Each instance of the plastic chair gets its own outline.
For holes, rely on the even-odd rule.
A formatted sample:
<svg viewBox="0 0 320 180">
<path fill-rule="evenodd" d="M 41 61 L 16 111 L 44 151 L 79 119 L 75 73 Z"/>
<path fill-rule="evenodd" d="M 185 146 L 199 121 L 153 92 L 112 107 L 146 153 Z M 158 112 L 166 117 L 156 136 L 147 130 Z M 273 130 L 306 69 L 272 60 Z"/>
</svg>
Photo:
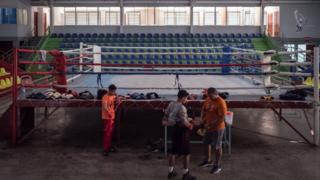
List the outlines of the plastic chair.
<svg viewBox="0 0 320 180">
<path fill-rule="evenodd" d="M 71 34 L 70 33 L 66 33 L 64 36 L 64 37 L 69 38 L 71 37 Z"/>
<path fill-rule="evenodd" d="M 59 33 L 58 36 L 60 38 L 64 38 L 64 34 L 63 33 Z"/>
<path fill-rule="evenodd" d="M 55 38 L 59 36 L 55 33 L 52 33 L 51 36 L 51 38 Z"/>
<path fill-rule="evenodd" d="M 5 68 L 0 68 L 0 76 L 1 76 L 5 75 L 10 74 L 6 72 Z"/>
</svg>

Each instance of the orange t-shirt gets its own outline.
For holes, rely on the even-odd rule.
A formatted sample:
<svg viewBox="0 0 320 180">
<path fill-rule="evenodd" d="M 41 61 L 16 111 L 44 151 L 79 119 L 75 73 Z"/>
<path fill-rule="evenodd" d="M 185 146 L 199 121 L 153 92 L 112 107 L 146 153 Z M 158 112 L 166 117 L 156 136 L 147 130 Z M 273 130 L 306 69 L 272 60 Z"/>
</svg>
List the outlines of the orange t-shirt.
<svg viewBox="0 0 320 180">
<path fill-rule="evenodd" d="M 214 131 L 220 130 L 225 128 L 225 125 L 224 118 L 227 112 L 227 106 L 225 101 L 220 97 L 216 98 L 218 99 L 211 100 L 210 98 L 207 98 L 203 105 L 202 110 L 202 116 L 205 126 L 209 132 Z M 222 121 L 217 124 L 213 126 L 211 125 L 214 124 L 220 119 L 217 118 L 223 118 L 223 121 Z"/>
<path fill-rule="evenodd" d="M 115 118 L 115 104 L 116 96 L 114 95 L 109 95 L 107 94 L 103 96 L 102 101 L 102 119 L 110 119 L 114 120 Z"/>
</svg>

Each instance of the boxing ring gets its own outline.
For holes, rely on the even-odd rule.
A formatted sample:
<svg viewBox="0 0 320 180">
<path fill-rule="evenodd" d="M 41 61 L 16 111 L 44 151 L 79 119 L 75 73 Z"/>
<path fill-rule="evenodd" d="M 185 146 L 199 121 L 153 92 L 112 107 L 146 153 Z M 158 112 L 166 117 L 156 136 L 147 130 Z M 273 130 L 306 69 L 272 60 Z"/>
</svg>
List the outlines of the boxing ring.
<svg viewBox="0 0 320 180">
<path fill-rule="evenodd" d="M 272 67 L 312 66 L 315 72 L 319 72 L 319 47 L 314 48 L 313 62 L 276 62 L 271 60 L 272 56 L 279 55 L 289 55 L 296 52 L 278 52 L 274 51 L 260 52 L 227 47 L 204 47 L 210 49 L 220 49 L 209 52 L 175 52 L 176 55 L 194 54 L 221 55 L 223 61 L 199 64 L 194 62 L 180 63 L 158 63 L 150 62 L 126 63 L 104 62 L 100 60 L 102 55 L 116 54 L 121 52 L 104 52 L 100 49 L 111 47 L 101 47 L 93 45 L 86 45 L 81 42 L 80 49 L 64 51 L 47 51 L 20 49 L 16 49 L 13 64 L 13 77 L 39 75 L 44 76 L 49 76 L 54 80 L 36 84 L 22 84 L 23 88 L 30 89 L 43 89 L 54 88 L 61 92 L 71 89 L 77 90 L 84 89 L 93 89 L 94 93 L 97 89 L 114 82 L 118 87 L 120 95 L 137 91 L 142 92 L 156 91 L 164 98 L 148 100 L 139 100 L 127 99 L 121 102 L 117 110 L 119 111 L 117 119 L 121 119 L 126 109 L 149 109 L 164 110 L 168 104 L 174 99 L 178 89 L 183 88 L 194 94 L 198 94 L 205 88 L 213 86 L 222 91 L 228 91 L 232 94 L 226 101 L 229 108 L 245 109 L 249 108 L 260 109 L 270 109 L 285 123 L 310 145 L 319 145 L 319 73 L 282 72 L 275 71 Z M 31 128 L 29 132 L 22 137 L 20 136 L 19 127 L 21 120 L 20 113 L 25 108 L 45 108 L 45 116 L 41 122 L 43 122 L 59 108 L 68 107 L 101 107 L 101 101 L 96 99 L 83 100 L 77 99 L 38 100 L 21 98 L 18 90 L 17 79 L 13 78 L 13 93 L 12 100 L 13 104 L 11 124 L 11 139 L 13 144 L 19 143 L 28 137 L 41 123 Z M 304 134 L 283 116 L 282 109 L 292 109 L 313 110 L 313 128 L 307 117 L 307 124 L 310 130 L 310 134 Z M 314 88 L 314 98 L 310 97 L 303 101 L 274 99 L 269 101 L 259 99 L 261 95 L 277 95 L 285 89 Z M 314 86 L 298 85 L 279 85 L 271 83 L 271 77 L 276 75 L 309 77 L 314 76 Z M 29 61 L 18 58 L 19 53 L 45 53 L 53 57 L 53 61 Z M 52 70 L 37 72 L 17 72 L 20 64 L 31 65 L 51 66 Z M 203 103 L 202 99 L 189 100 L 186 106 L 193 109 L 200 109 Z M 246 57 L 248 55 L 258 55 L 260 59 L 253 61 Z M 137 54 L 151 55 L 160 53 L 150 52 L 138 52 Z M 131 48 L 152 49 L 156 47 L 129 47 Z M 105 84 L 98 84 L 98 75 Z M 67 54 L 73 54 L 77 57 L 67 58 Z M 183 49 L 183 47 L 163 47 L 168 49 L 172 48 Z M 78 66 L 77 70 L 68 68 Z M 313 142 L 307 138 L 311 135 Z M 235 83 L 227 83 L 228 80 Z M 49 108 L 54 109 L 49 112 Z M 165 126 L 165 136 L 167 130 Z M 185 47 L 190 49 L 194 47 Z"/>
</svg>

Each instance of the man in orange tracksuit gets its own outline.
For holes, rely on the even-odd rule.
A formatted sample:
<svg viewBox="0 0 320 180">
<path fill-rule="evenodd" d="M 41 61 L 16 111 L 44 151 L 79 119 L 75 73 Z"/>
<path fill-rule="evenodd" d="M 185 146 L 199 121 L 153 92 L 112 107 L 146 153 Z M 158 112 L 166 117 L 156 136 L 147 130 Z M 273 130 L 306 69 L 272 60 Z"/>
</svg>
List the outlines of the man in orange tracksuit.
<svg viewBox="0 0 320 180">
<path fill-rule="evenodd" d="M 115 110 L 116 98 L 116 91 L 117 87 L 113 84 L 109 86 L 107 94 L 103 96 L 102 101 L 102 118 L 104 125 L 103 149 L 104 148 L 103 154 L 106 156 L 110 155 L 109 154 L 109 152 L 115 152 L 116 150 L 112 147 L 111 146 L 112 134 L 114 126 L 115 117 L 115 113 L 116 109 Z"/>
<path fill-rule="evenodd" d="M 203 142 L 205 146 L 206 154 L 206 159 L 199 165 L 205 167 L 213 165 L 211 173 L 217 174 L 222 170 L 220 162 L 222 155 L 222 145 L 224 132 L 225 128 L 225 124 L 224 119 L 227 112 L 227 106 L 225 101 L 218 95 L 218 91 L 214 88 L 210 88 L 206 91 L 208 96 L 202 107 L 202 119 L 206 132 L 204 136 Z M 211 150 L 213 147 L 215 150 L 215 160 L 212 164 Z"/>
</svg>

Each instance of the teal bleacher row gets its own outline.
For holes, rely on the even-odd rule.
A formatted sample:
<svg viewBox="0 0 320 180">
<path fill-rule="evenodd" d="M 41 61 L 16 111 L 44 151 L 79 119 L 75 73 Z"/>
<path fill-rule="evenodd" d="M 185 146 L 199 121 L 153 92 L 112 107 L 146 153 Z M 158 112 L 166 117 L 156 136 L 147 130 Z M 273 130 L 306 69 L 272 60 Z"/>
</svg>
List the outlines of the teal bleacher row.
<svg viewBox="0 0 320 180">
<path fill-rule="evenodd" d="M 83 34 L 52 34 L 52 37 L 62 37 L 63 40 L 60 46 L 60 50 L 75 49 L 79 48 L 80 42 L 102 46 L 109 46 L 109 48 L 102 48 L 102 52 L 113 52 L 110 54 L 104 54 L 101 56 L 103 63 L 126 64 L 218 64 L 222 62 L 222 55 L 206 54 L 207 53 L 221 52 L 223 49 L 215 48 L 200 48 L 203 47 L 209 47 L 228 46 L 249 49 L 254 49 L 252 42 L 252 38 L 261 37 L 263 36 L 259 34 L 212 34 L 134 34 L 89 34 L 91 33 Z M 195 47 L 188 49 L 174 49 L 170 48 L 166 49 L 149 49 L 143 48 L 139 49 L 129 48 L 122 48 L 117 46 L 128 47 Z M 261 58 L 257 55 L 246 55 L 245 58 L 248 59 L 258 60 Z M 69 54 L 68 57 L 71 58 L 78 56 Z M 186 53 L 184 54 L 173 54 L 176 52 L 181 53 Z M 196 55 L 191 53 L 201 53 Z M 140 53 L 147 53 L 145 54 L 138 54 Z M 147 54 L 149 53 L 155 53 L 153 54 Z"/>
<path fill-rule="evenodd" d="M 91 34 L 90 33 L 84 34 L 75 34 L 77 33 L 70 34 L 68 33 L 64 34 L 60 34 L 52 34 L 51 38 L 52 37 L 59 37 L 63 38 L 60 49 L 70 49 L 79 48 L 79 43 L 82 42 L 90 44 L 94 44 L 102 46 L 110 46 L 149 47 L 198 47 L 225 46 L 232 46 L 241 48 L 252 49 L 251 38 L 262 37 L 262 34 L 226 34 L 228 33 L 220 34 L 221 33 L 213 34 L 148 34 L 95 34 L 97 33 Z"/>
<path fill-rule="evenodd" d="M 258 34 L 252 33 L 248 34 L 248 33 L 241 34 L 241 33 L 200 33 L 193 34 L 187 33 L 174 33 L 176 34 L 170 33 L 160 33 L 162 34 L 157 33 L 151 34 L 153 33 L 139 33 L 141 34 L 136 33 L 132 34 L 133 33 L 112 33 L 114 34 L 109 33 L 103 34 L 105 33 L 96 34 L 98 33 L 78 33 L 80 34 L 75 33 L 69 34 L 71 33 L 52 33 L 51 37 L 54 38 L 72 38 L 70 37 L 77 38 L 85 38 L 83 37 L 90 38 L 141 38 L 191 38 L 259 38 L 263 36 L 262 34 Z"/>
</svg>

